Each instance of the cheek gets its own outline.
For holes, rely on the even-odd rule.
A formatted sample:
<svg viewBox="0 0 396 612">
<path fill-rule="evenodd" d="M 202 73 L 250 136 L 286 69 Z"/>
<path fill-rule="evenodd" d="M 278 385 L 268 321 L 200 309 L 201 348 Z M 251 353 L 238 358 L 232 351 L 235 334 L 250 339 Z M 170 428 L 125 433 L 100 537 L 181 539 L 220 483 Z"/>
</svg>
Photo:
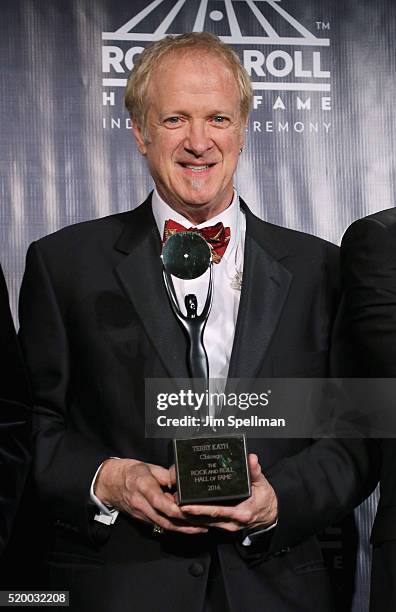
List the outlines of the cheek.
<svg viewBox="0 0 396 612">
<path fill-rule="evenodd" d="M 177 143 L 175 143 L 169 139 L 162 142 L 161 141 L 161 145 L 158 149 L 157 154 L 157 158 L 162 168 L 167 172 L 173 172 L 175 169 L 175 161 L 174 161 L 176 157 Z"/>
<path fill-rule="evenodd" d="M 163 147 L 157 147 L 150 151 L 148 157 L 149 168 L 151 175 L 163 178 L 170 174 L 171 170 L 170 166 L 171 162 L 170 155 L 165 151 Z"/>
<path fill-rule="evenodd" d="M 226 156 L 233 159 L 237 158 L 239 155 L 239 151 L 241 147 L 243 142 L 243 138 L 239 131 L 231 135 L 222 142 L 222 149 L 225 155 Z"/>
<path fill-rule="evenodd" d="M 226 154 L 225 156 L 229 167 L 230 166 L 236 166 L 238 162 L 239 158 L 241 145 L 239 141 L 237 143 L 234 138 L 234 140 L 228 144 L 228 148 L 226 150 Z"/>
</svg>

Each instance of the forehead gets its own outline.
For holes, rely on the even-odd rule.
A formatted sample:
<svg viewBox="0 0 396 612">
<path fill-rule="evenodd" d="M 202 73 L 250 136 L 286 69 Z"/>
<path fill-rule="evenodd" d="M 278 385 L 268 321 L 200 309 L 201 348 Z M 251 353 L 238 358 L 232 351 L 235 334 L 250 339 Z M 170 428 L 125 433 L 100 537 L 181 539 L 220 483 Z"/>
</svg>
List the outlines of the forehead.
<svg viewBox="0 0 396 612">
<path fill-rule="evenodd" d="M 163 103 L 178 95 L 184 99 L 200 98 L 203 100 L 209 96 L 223 97 L 229 104 L 239 104 L 239 92 L 237 82 L 230 66 L 224 58 L 216 56 L 210 52 L 199 50 L 183 50 L 183 52 L 170 52 L 161 59 L 151 75 L 149 89 L 151 103 Z"/>
</svg>

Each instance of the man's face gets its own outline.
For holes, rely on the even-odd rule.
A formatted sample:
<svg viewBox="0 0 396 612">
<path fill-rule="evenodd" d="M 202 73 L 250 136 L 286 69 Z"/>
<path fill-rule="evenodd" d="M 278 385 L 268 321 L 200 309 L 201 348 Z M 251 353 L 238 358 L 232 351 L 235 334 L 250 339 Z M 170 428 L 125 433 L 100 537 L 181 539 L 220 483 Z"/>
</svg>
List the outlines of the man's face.
<svg viewBox="0 0 396 612">
<path fill-rule="evenodd" d="M 171 54 L 163 59 L 152 75 L 149 88 L 149 102 L 145 134 L 135 125 L 134 131 L 140 152 L 147 156 L 150 171 L 160 195 L 174 209 L 196 223 L 212 217 L 228 207 L 233 197 L 232 179 L 243 142 L 244 126 L 241 121 L 239 92 L 232 72 L 223 61 L 211 54 L 195 51 L 181 55 Z"/>
</svg>

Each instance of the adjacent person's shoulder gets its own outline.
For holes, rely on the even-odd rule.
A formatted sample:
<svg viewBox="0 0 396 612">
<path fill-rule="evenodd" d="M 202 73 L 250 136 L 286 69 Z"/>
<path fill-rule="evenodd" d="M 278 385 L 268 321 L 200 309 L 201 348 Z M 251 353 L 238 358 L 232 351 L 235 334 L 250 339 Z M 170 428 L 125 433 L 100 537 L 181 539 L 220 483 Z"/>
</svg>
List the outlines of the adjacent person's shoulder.
<svg viewBox="0 0 396 612">
<path fill-rule="evenodd" d="M 346 230 L 342 239 L 341 246 L 343 256 L 351 250 L 362 249 L 374 249 L 375 251 L 388 248 L 388 243 L 393 244 L 396 236 L 396 207 L 390 209 L 386 209 L 354 221 Z"/>
<path fill-rule="evenodd" d="M 358 226 L 362 224 L 381 225 L 385 227 L 396 227 L 396 207 L 392 207 L 394 208 L 385 209 L 367 216 L 354 222 L 350 228 Z"/>
</svg>

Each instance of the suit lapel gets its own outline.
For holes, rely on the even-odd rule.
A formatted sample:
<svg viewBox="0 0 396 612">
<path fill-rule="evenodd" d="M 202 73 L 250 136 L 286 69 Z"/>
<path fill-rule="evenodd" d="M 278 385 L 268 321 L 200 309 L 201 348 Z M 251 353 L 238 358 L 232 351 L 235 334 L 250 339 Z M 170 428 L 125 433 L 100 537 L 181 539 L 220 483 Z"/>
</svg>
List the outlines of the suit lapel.
<svg viewBox="0 0 396 612">
<path fill-rule="evenodd" d="M 255 217 L 241 199 L 241 205 L 246 215 L 246 231 L 242 288 L 228 378 L 255 377 L 264 358 L 278 323 L 282 309 L 287 297 L 293 274 L 279 262 L 287 255 L 287 250 L 276 238 L 272 226 Z"/>
<path fill-rule="evenodd" d="M 241 205 L 246 215 L 246 235 L 242 290 L 231 357 L 228 378 L 242 377 L 251 378 L 256 375 L 268 349 L 289 291 L 292 275 L 279 261 L 287 255 L 287 251 L 277 238 L 271 226 L 254 216 L 241 199 Z M 123 288 L 134 307 L 169 376 L 177 378 L 188 378 L 186 359 L 186 341 L 183 330 L 173 314 L 162 278 L 161 243 L 151 207 L 151 195 L 142 205 L 130 213 L 129 221 L 116 243 L 115 248 L 127 256 L 116 266 L 116 273 Z"/>
<path fill-rule="evenodd" d="M 188 378 L 188 373 L 186 363 L 186 341 L 184 333 L 174 315 L 171 308 L 162 277 L 161 250 L 161 242 L 151 207 L 151 195 L 140 207 L 131 212 L 130 220 L 116 243 L 115 248 L 126 256 L 116 268 L 116 274 L 125 292 L 132 303 L 145 329 L 147 335 L 157 351 L 164 366 L 170 377 L 181 378 Z"/>
</svg>

